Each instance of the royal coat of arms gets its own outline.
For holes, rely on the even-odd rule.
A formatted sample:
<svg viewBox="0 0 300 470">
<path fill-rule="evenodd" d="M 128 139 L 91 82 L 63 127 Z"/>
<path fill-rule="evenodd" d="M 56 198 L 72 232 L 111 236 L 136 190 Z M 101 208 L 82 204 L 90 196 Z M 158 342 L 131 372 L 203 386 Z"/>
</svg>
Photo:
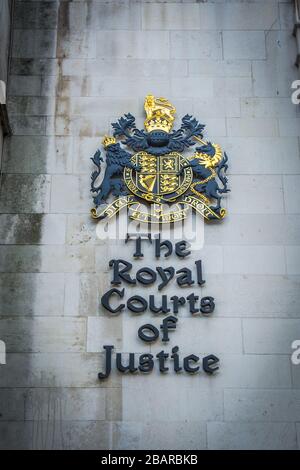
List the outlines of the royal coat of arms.
<svg viewBox="0 0 300 470">
<path fill-rule="evenodd" d="M 227 213 L 221 206 L 222 195 L 228 192 L 226 172 L 228 158 L 219 145 L 203 140 L 204 125 L 189 115 L 184 115 L 179 130 L 172 130 L 176 108 L 166 99 L 147 95 L 144 106 L 146 114 L 143 130 L 136 129 L 134 116 L 129 113 L 120 118 L 116 123 L 112 123 L 113 137 L 104 136 L 103 145 L 106 152 L 106 167 L 101 183 L 101 167 L 103 160 L 99 148 L 91 159 L 98 169 L 92 172 L 91 189 L 95 206 L 91 211 L 93 218 L 101 219 L 115 215 L 123 208 L 129 208 L 130 217 L 142 222 L 174 222 L 185 218 L 190 207 L 201 214 L 206 220 L 221 220 Z M 196 147 L 192 155 L 186 155 L 186 150 L 198 143 L 202 145 Z M 151 211 L 145 210 L 145 206 L 151 207 Z M 126 151 L 120 144 L 127 147 Z M 116 139 L 123 139 L 119 143 Z M 134 152 L 127 152 L 129 148 Z M 110 202 L 111 196 L 115 199 Z"/>
</svg>

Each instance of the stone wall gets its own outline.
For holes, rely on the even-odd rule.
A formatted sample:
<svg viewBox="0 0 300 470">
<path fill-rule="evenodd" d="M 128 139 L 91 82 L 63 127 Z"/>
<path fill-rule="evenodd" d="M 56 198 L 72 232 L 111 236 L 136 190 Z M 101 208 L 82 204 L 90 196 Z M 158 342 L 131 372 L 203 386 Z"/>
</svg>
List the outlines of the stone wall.
<svg viewBox="0 0 300 470">
<path fill-rule="evenodd" d="M 300 203 L 299 110 L 291 101 L 291 82 L 299 77 L 294 66 L 296 53 L 292 1 L 125 2 L 75 1 L 15 1 L 13 45 L 8 103 L 14 136 L 6 139 L 0 205 L 0 274 L 1 297 L 0 338 L 7 343 L 7 364 L 0 367 L 0 448 L 123 449 L 154 448 L 191 449 L 296 449 L 300 442 L 300 366 L 291 365 L 291 341 L 300 338 L 300 238 Z M 178 330 L 170 341 L 187 353 L 215 353 L 222 359 L 219 373 L 213 377 L 153 373 L 146 376 L 123 376 L 114 371 L 108 381 L 98 382 L 102 345 L 111 340 L 121 352 L 148 350 L 134 337 L 138 326 L 149 321 L 159 325 L 161 320 L 147 314 L 135 317 L 126 312 L 115 318 L 108 318 L 100 304 L 100 295 L 110 287 L 109 259 L 124 255 L 124 242 L 98 241 L 88 212 L 92 206 L 88 183 L 92 166 L 90 158 L 113 119 L 129 111 L 142 122 L 144 96 L 149 92 L 169 98 L 177 108 L 179 118 L 188 111 L 206 124 L 206 137 L 221 144 L 230 157 L 230 194 L 227 198 L 228 217 L 222 224 L 205 225 L 205 248 L 191 255 L 188 264 L 202 257 L 206 282 L 200 294 L 215 296 L 217 306 L 212 318 L 191 318 L 185 310 L 180 316 Z M 144 259 L 136 262 L 140 265 L 156 263 L 152 251 L 147 248 Z M 177 290 L 174 283 L 167 295 Z M 128 246 L 128 260 L 132 252 Z"/>
<path fill-rule="evenodd" d="M 3 140 L 7 130 L 6 128 L 7 124 L 6 99 L 6 87 L 8 75 L 8 68 L 9 50 L 10 44 L 11 22 L 11 11 L 12 5 L 10 0 L 3 0 L 0 4 L 0 105 L 1 109 L 0 110 L 0 170 L 1 166 L 3 147 Z"/>
</svg>

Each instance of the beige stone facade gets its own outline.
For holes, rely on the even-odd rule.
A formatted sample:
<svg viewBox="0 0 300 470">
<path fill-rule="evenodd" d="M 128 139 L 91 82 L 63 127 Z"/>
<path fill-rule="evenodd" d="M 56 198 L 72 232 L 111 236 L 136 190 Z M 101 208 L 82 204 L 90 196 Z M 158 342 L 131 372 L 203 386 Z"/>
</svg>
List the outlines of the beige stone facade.
<svg viewBox="0 0 300 470">
<path fill-rule="evenodd" d="M 14 1 L 13 39 L 8 94 L 8 108 L 13 136 L 6 139 L 3 158 L 0 209 L 0 337 L 7 345 L 6 365 L 0 365 L 0 448 L 58 449 L 298 449 L 300 444 L 300 367 L 291 364 L 291 341 L 300 338 L 300 200 L 299 107 L 291 102 L 291 83 L 299 77 L 295 62 L 298 47 L 293 36 L 294 18 L 293 2 L 283 0 L 178 2 L 108 1 Z M 218 375 L 158 374 L 123 376 L 114 370 L 107 381 L 99 382 L 97 375 L 102 365 L 101 346 L 109 341 L 121 352 L 138 352 L 150 350 L 135 335 L 141 323 L 161 324 L 161 318 L 148 314 L 133 316 L 128 311 L 109 319 L 99 300 L 110 284 L 109 259 L 123 256 L 130 261 L 132 249 L 122 241 L 98 241 L 89 213 L 92 204 L 89 185 L 92 168 L 91 157 L 116 118 L 130 111 L 142 126 L 144 97 L 148 92 L 169 98 L 177 109 L 178 118 L 188 112 L 207 125 L 205 137 L 221 144 L 230 157 L 229 175 L 231 192 L 225 199 L 229 217 L 220 224 L 205 225 L 205 246 L 185 260 L 186 265 L 202 258 L 206 283 L 200 295 L 214 295 L 217 307 L 211 318 L 192 318 L 185 309 L 179 316 L 179 326 L 166 350 L 178 343 L 183 353 L 216 354 L 221 362 Z M 156 264 L 152 249 L 145 249 L 145 260 L 136 261 L 136 267 Z M 146 296 L 151 291 L 135 287 L 131 291 Z M 174 282 L 166 292 L 169 296 L 179 290 Z M 175 267 L 183 265 L 172 257 Z M 150 347 L 156 353 L 161 344 Z"/>
</svg>

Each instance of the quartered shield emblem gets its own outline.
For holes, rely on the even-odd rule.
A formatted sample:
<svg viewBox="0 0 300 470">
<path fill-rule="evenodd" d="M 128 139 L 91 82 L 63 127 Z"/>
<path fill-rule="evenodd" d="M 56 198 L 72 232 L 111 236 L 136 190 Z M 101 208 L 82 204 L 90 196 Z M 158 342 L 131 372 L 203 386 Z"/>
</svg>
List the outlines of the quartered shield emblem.
<svg viewBox="0 0 300 470">
<path fill-rule="evenodd" d="M 131 159 L 138 168 L 139 166 L 139 172 L 134 169 L 125 168 L 124 173 L 124 179 L 129 191 L 147 201 L 158 203 L 163 202 L 173 202 L 178 197 L 186 191 L 192 182 L 193 178 L 192 168 L 184 167 L 188 164 L 188 160 L 178 153 L 174 152 L 160 156 L 154 156 L 145 152 L 138 152 Z"/>
<path fill-rule="evenodd" d="M 204 125 L 189 115 L 184 115 L 179 130 L 172 130 L 176 108 L 167 100 L 149 95 L 145 97 L 145 130 L 136 129 L 135 118 L 129 113 L 113 124 L 113 136 L 105 136 L 103 142 L 106 153 L 106 168 L 101 182 L 101 167 L 103 159 L 99 148 L 91 159 L 98 169 L 92 172 L 91 190 L 94 194 L 93 199 L 95 206 L 91 211 L 92 217 L 100 219 L 111 217 L 127 206 L 130 218 L 149 223 L 149 216 L 138 208 L 143 204 L 154 204 L 155 210 L 150 222 L 172 222 L 186 218 L 189 206 L 208 220 L 216 220 L 224 218 L 226 211 L 221 205 L 222 195 L 229 191 L 226 173 L 228 158 L 219 145 L 203 140 Z M 187 150 L 198 143 L 202 144 L 196 147 L 192 155 L 187 155 Z M 164 213 L 166 203 L 171 209 Z M 126 148 L 133 150 L 132 154 Z M 121 143 L 116 140 L 122 138 Z"/>
</svg>

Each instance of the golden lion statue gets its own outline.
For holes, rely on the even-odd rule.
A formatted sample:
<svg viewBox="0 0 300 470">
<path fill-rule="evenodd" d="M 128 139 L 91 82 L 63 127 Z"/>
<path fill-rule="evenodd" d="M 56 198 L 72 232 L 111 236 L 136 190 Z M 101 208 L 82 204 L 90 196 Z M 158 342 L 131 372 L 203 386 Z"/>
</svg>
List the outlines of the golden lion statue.
<svg viewBox="0 0 300 470">
<path fill-rule="evenodd" d="M 173 121 L 175 112 L 176 112 L 176 108 L 166 99 L 162 97 L 155 97 L 152 95 L 147 95 L 145 99 L 144 108 L 147 116 L 147 120 L 156 117 L 164 117 L 168 118 Z"/>
</svg>

